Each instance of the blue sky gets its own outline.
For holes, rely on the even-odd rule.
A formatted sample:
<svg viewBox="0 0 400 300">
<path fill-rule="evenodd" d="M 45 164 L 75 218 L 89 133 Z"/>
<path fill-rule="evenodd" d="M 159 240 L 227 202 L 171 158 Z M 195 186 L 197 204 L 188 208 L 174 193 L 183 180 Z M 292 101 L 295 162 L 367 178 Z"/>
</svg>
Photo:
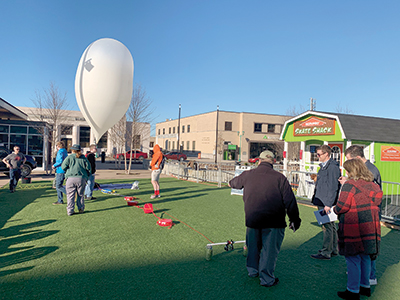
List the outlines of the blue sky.
<svg viewBox="0 0 400 300">
<path fill-rule="evenodd" d="M 87 1 L 83 0 L 53 1 L 11 1 L 1 0 L 0 7 L 3 22 L 0 31 L 0 97 L 16 106 L 33 106 L 31 99 L 35 97 L 35 90 L 44 90 L 52 80 L 67 96 L 70 109 L 79 110 L 75 97 L 74 82 L 79 59 L 88 45 L 98 39 L 106 37 L 117 39 L 126 45 L 135 59 L 134 82 L 143 85 L 155 108 L 154 123 L 178 117 L 178 105 L 182 104 L 182 117 L 215 110 L 218 104 L 221 110 L 285 115 L 291 110 L 308 109 L 310 96 L 316 99 L 318 111 L 336 112 L 339 108 L 356 114 L 399 119 L 400 100 L 400 1 L 351 1 L 292 0 L 282 1 L 217 1 L 197 0 Z"/>
</svg>

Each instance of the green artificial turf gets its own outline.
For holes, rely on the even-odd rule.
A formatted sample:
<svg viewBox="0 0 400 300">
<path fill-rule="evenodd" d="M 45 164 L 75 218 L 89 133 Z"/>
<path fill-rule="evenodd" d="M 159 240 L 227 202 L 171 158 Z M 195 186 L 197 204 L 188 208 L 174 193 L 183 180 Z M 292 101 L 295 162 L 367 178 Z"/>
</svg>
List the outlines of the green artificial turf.
<svg viewBox="0 0 400 300">
<path fill-rule="evenodd" d="M 276 287 L 266 288 L 259 286 L 259 278 L 248 278 L 241 244 L 236 244 L 233 251 L 224 251 L 224 246 L 214 246 L 211 262 L 205 259 L 206 245 L 211 242 L 239 241 L 245 239 L 244 215 L 242 197 L 230 195 L 230 189 L 167 178 L 161 178 L 161 198 L 150 200 L 152 187 L 149 179 L 139 179 L 140 190 L 116 190 L 120 194 L 138 197 L 142 202 L 152 203 L 157 216 L 172 219 L 175 225 L 170 229 L 156 225 L 157 218 L 151 214 L 144 214 L 140 208 L 127 206 L 122 196 L 107 195 L 97 191 L 93 193 L 97 200 L 86 201 L 86 213 L 81 215 L 67 216 L 66 205 L 56 207 L 51 203 L 56 201 L 56 191 L 51 188 L 51 182 L 44 182 L 20 185 L 15 194 L 10 194 L 6 187 L 0 190 L 0 299 L 6 299 L 325 299 L 337 299 L 336 291 L 346 289 L 346 268 L 344 257 L 336 257 L 329 261 L 314 260 L 309 256 L 318 250 L 322 241 L 321 229 L 314 220 L 313 208 L 299 205 L 303 226 L 295 233 L 288 230 L 277 262 L 276 275 L 281 281 Z M 382 253 L 377 262 L 378 276 L 378 285 L 372 288 L 373 292 L 371 299 L 400 299 L 400 289 L 397 284 L 400 277 L 400 235 L 398 231 L 382 228 Z M 112 180 L 113 183 L 129 183 L 125 180 Z"/>
</svg>

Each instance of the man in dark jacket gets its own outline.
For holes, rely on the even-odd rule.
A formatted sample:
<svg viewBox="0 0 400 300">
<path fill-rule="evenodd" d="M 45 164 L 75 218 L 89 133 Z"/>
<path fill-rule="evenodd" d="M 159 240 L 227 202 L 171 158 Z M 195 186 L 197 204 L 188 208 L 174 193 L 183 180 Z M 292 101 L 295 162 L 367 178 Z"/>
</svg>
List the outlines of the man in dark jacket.
<svg viewBox="0 0 400 300">
<path fill-rule="evenodd" d="M 91 167 L 91 174 L 88 179 L 86 184 L 85 193 L 85 199 L 90 200 L 94 200 L 96 199 L 93 195 L 94 186 L 95 182 L 96 162 L 96 157 L 97 149 L 96 145 L 92 144 L 91 146 L 90 144 L 90 151 L 87 155 L 87 158 L 90 163 Z"/>
<path fill-rule="evenodd" d="M 286 224 L 285 215 L 288 214 L 290 222 L 290 228 L 294 231 L 300 227 L 301 220 L 299 217 L 299 212 L 295 196 L 288 181 L 284 175 L 274 170 L 273 167 L 274 154 L 270 151 L 265 151 L 260 154 L 259 166 L 255 169 L 244 172 L 230 181 L 229 186 L 236 189 L 244 189 L 243 195 L 245 214 L 245 220 L 247 229 L 246 236 L 246 244 L 248 249 L 247 264 L 246 262 L 249 277 L 260 277 L 260 285 L 268 287 L 278 284 L 279 279 L 274 276 L 274 272 L 277 259 L 284 236 Z"/>
<path fill-rule="evenodd" d="M 325 213 L 329 214 L 331 211 L 331 207 L 335 205 L 337 201 L 340 187 L 340 182 L 338 181 L 340 177 L 340 169 L 338 163 L 331 158 L 330 159 L 331 149 L 328 145 L 322 145 L 316 149 L 317 154 L 321 163 L 320 165 L 320 169 L 317 175 L 317 180 L 315 184 L 315 190 L 312 203 L 317 206 L 319 210 L 324 209 Z M 324 260 L 329 260 L 333 256 L 338 256 L 338 241 L 337 228 L 335 222 L 330 222 L 322 225 L 323 237 L 323 242 L 322 249 L 320 249 L 318 254 L 311 255 L 312 258 Z"/>
</svg>

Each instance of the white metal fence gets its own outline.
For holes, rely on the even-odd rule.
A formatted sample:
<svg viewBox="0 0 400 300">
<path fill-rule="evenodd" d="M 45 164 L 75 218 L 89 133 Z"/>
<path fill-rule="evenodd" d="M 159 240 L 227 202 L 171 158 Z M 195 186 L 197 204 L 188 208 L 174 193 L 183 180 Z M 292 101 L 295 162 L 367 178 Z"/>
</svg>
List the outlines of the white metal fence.
<svg viewBox="0 0 400 300">
<path fill-rule="evenodd" d="M 197 163 L 189 162 L 167 161 L 163 170 L 163 174 L 175 176 L 179 179 L 189 180 L 197 182 L 208 182 L 217 183 L 220 188 L 224 182 L 226 185 L 235 175 L 236 165 L 230 164 Z M 382 181 L 383 196 L 381 210 L 383 220 L 391 222 L 400 223 L 400 183 Z M 274 165 L 275 170 L 286 173 L 289 182 L 295 194 L 300 201 L 310 202 L 314 192 L 315 183 L 311 176 L 315 172 L 293 171 L 285 172 L 280 165 Z M 254 165 L 249 167 L 254 169 Z"/>
<path fill-rule="evenodd" d="M 386 221 L 398 223 L 400 222 L 400 183 L 384 181 L 382 183 L 383 198 L 382 199 L 381 209 L 382 219 Z M 314 191 L 315 185 L 314 179 L 311 179 L 311 175 L 316 173 L 310 172 L 293 171 L 288 173 L 287 177 L 291 185 L 293 190 L 298 198 L 303 198 L 311 201 Z"/>
</svg>

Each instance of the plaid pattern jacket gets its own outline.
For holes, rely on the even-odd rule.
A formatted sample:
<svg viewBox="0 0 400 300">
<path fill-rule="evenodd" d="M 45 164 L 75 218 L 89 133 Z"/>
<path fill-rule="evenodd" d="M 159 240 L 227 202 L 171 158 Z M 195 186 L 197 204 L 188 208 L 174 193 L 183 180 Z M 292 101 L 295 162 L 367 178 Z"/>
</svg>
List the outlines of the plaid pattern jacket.
<svg viewBox="0 0 400 300">
<path fill-rule="evenodd" d="M 352 256 L 360 254 L 373 255 L 379 254 L 380 238 L 381 231 L 379 217 L 379 209 L 378 205 L 381 203 L 383 194 L 378 185 L 372 182 L 367 182 L 363 180 L 357 180 L 350 179 L 343 186 L 337 204 L 334 209 L 334 213 L 338 214 L 339 222 L 339 228 L 338 232 L 339 240 L 339 254 L 347 256 Z"/>
</svg>

